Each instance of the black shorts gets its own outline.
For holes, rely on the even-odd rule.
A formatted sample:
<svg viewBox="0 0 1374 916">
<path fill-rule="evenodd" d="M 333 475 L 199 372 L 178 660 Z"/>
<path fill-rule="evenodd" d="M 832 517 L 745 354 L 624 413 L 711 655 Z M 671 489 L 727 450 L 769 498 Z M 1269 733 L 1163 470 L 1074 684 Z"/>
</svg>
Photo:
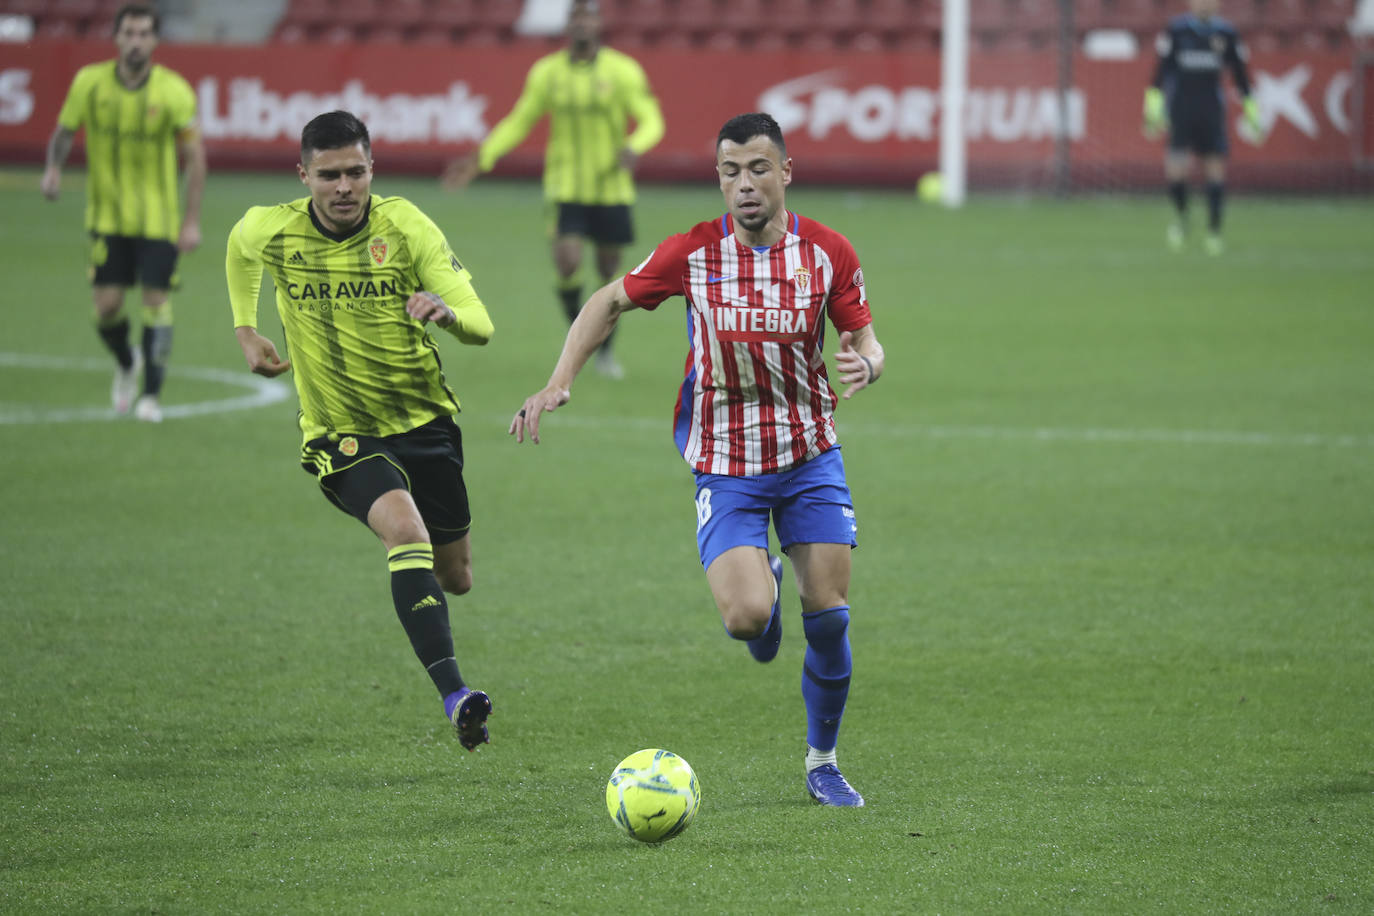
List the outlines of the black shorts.
<svg viewBox="0 0 1374 916">
<path fill-rule="evenodd" d="M 311 440 L 302 449 L 301 467 L 317 476 L 322 492 L 335 506 L 366 524 L 368 511 L 378 497 L 394 489 L 407 489 L 414 500 L 434 544 L 439 545 L 460 540 L 470 529 L 471 516 L 463 474 L 462 432 L 451 417 L 441 417 L 413 430 L 388 437 L 333 434 Z"/>
<path fill-rule="evenodd" d="M 1182 106 L 1170 113 L 1170 127 L 1169 150 L 1176 152 L 1190 152 L 1200 155 L 1227 155 L 1228 143 L 1224 111 L 1219 106 L 1209 105 L 1204 107 Z"/>
<path fill-rule="evenodd" d="M 92 285 L 141 286 L 148 289 L 167 290 L 175 287 L 178 250 L 175 244 L 165 240 L 102 234 L 91 232 L 90 274 Z"/>
<path fill-rule="evenodd" d="M 592 205 L 572 203 L 557 203 L 557 235 L 578 235 L 603 245 L 628 245 L 634 241 L 631 208 L 627 205 Z"/>
</svg>

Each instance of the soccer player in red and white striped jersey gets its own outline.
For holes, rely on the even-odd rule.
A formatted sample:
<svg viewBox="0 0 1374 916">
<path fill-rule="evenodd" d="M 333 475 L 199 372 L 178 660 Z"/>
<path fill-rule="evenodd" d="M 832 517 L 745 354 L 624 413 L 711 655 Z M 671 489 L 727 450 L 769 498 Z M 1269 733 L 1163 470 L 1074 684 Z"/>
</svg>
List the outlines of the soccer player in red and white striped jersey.
<svg viewBox="0 0 1374 916">
<path fill-rule="evenodd" d="M 827 320 L 840 334 L 835 361 L 846 399 L 877 381 L 885 365 L 884 351 L 874 332 L 857 255 L 843 234 L 785 209 L 784 194 L 792 169 L 780 128 L 770 115 L 755 112 L 730 119 L 717 135 L 717 173 L 729 212 L 664 241 L 641 265 L 592 295 L 574 322 L 548 385 L 527 399 L 509 428 L 519 442 L 527 434 L 537 444 L 541 414 L 567 404 L 575 376 L 627 310 L 652 309 L 674 295 L 686 298 L 690 346 L 673 425 L 676 444 L 695 473 L 699 555 L 728 634 L 747 643 L 756 660 L 775 658 L 781 636 L 781 560 L 768 554 L 770 518 L 799 585 L 807 648 L 802 686 L 808 721 L 807 789 L 822 805 L 859 806 L 864 801 L 837 769 L 835 749 L 850 678 L 849 613 L 850 549 L 856 545 L 857 525 L 832 419 L 837 397 L 829 382 L 823 351 Z"/>
</svg>

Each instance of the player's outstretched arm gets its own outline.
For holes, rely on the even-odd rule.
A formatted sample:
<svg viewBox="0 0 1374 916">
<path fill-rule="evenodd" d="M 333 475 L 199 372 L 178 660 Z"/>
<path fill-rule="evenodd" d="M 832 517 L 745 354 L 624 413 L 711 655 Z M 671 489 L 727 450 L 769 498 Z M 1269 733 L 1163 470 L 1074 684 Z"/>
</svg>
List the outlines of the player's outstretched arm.
<svg viewBox="0 0 1374 916">
<path fill-rule="evenodd" d="M 291 365 L 289 360 L 281 360 L 274 345 L 271 340 L 258 334 L 255 328 L 247 326 L 237 326 L 235 333 L 251 372 L 271 378 L 290 370 Z"/>
<path fill-rule="evenodd" d="M 882 373 L 885 365 L 885 353 L 870 323 L 854 331 L 843 331 L 840 337 L 839 349 L 836 355 L 836 365 L 841 383 L 848 386 L 843 394 L 843 399 L 849 399 L 855 393 L 875 383 Z"/>
<path fill-rule="evenodd" d="M 539 420 L 544 412 L 551 412 L 569 402 L 572 383 L 578 373 L 614 329 L 621 315 L 635 306 L 625 294 L 623 279 L 617 279 L 596 291 L 582 308 L 569 330 L 558 362 L 546 386 L 528 398 L 512 419 L 508 432 L 516 438 L 517 443 L 523 442 L 527 431 L 532 443 L 539 444 Z"/>
</svg>

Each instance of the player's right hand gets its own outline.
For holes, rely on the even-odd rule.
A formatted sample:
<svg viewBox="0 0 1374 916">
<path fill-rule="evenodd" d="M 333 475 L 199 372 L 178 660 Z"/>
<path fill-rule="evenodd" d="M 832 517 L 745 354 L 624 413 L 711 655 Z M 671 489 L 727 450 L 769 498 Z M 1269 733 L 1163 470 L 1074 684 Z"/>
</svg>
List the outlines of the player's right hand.
<svg viewBox="0 0 1374 916">
<path fill-rule="evenodd" d="M 440 182 L 442 187 L 447 190 L 460 190 L 464 188 L 475 178 L 479 171 L 478 155 L 475 150 L 452 161 L 441 175 Z"/>
<path fill-rule="evenodd" d="M 1167 128 L 1168 120 L 1165 108 L 1165 100 L 1163 92 L 1155 87 L 1148 87 L 1145 92 L 1143 108 L 1143 132 L 1147 138 L 1154 139 L 1160 136 Z"/>
<path fill-rule="evenodd" d="M 40 190 L 47 199 L 54 201 L 58 200 L 60 192 L 61 173 L 58 169 L 46 168 L 43 174 L 40 183 Z"/>
<path fill-rule="evenodd" d="M 252 372 L 273 379 L 291 369 L 290 360 L 281 360 L 271 340 L 258 334 L 255 329 L 247 327 L 237 327 L 235 332 L 248 365 Z"/>
<path fill-rule="evenodd" d="M 523 442 L 526 430 L 533 444 L 540 444 L 540 439 L 538 431 L 540 419 L 543 412 L 551 412 L 568 403 L 570 399 L 570 390 L 549 386 L 526 399 L 521 409 L 513 416 L 508 432 L 516 438 L 517 443 Z"/>
</svg>

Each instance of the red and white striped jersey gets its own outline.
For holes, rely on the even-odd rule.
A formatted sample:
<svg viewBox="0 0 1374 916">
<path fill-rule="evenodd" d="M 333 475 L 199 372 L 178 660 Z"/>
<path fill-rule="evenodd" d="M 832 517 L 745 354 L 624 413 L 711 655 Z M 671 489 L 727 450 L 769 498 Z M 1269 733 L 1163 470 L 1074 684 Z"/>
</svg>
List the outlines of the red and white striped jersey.
<svg viewBox="0 0 1374 916">
<path fill-rule="evenodd" d="M 757 251 L 737 240 L 729 214 L 667 239 L 622 281 L 628 298 L 639 306 L 651 310 L 678 293 L 687 299 L 688 354 L 674 418 L 674 438 L 687 463 L 701 472 L 734 476 L 750 476 L 785 471 L 836 445 L 833 414 L 837 398 L 828 381 L 823 354 L 825 317 L 840 331 L 856 330 L 871 323 L 859 260 L 848 239 L 816 221 L 787 213 L 788 231 L 778 243 Z"/>
</svg>

